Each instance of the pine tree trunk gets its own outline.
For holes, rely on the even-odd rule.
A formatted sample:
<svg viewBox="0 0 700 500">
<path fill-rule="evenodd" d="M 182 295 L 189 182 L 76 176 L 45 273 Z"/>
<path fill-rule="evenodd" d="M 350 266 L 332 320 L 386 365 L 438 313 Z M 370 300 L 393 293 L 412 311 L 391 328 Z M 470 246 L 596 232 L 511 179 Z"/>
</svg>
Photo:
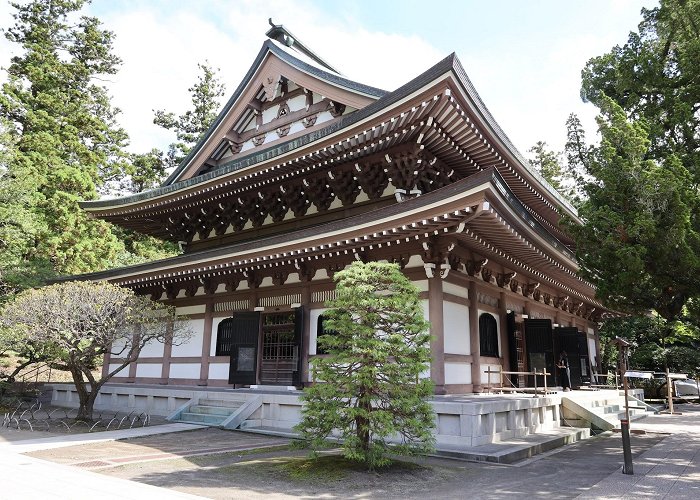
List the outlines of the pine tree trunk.
<svg viewBox="0 0 700 500">
<path fill-rule="evenodd" d="M 370 450 L 370 427 L 368 418 L 358 416 L 356 419 L 356 430 L 357 436 L 361 444 L 361 448 L 365 456 L 367 458 Z M 364 410 L 368 414 L 371 409 L 371 402 L 365 390 L 362 388 L 358 400 L 359 407 Z"/>
</svg>

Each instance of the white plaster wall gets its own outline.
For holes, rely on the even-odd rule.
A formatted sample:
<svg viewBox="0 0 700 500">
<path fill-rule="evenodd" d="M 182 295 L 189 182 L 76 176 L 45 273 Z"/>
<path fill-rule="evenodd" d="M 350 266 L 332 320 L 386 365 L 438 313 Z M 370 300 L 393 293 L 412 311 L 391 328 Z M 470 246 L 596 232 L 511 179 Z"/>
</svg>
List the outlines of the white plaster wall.
<svg viewBox="0 0 700 500">
<path fill-rule="evenodd" d="M 418 281 L 413 281 L 413 284 L 422 292 L 427 292 L 428 290 L 429 284 L 428 280 L 422 280 Z"/>
<path fill-rule="evenodd" d="M 176 308 L 176 314 L 179 315 L 202 314 L 205 313 L 206 307 L 203 303 L 202 305 L 186 306 Z"/>
<path fill-rule="evenodd" d="M 490 314 L 495 318 L 497 326 L 498 340 L 498 349 L 499 357 L 502 357 L 503 348 L 501 340 L 501 334 L 500 315 L 496 313 L 489 311 L 478 309 L 477 324 L 478 326 L 478 320 L 482 313 L 486 313 Z M 485 367 L 484 365 L 484 369 L 486 369 Z"/>
<path fill-rule="evenodd" d="M 298 132 L 305 130 L 307 128 L 299 121 L 298 121 L 291 124 L 290 129 L 287 135 L 291 135 Z"/>
<path fill-rule="evenodd" d="M 273 286 L 273 284 L 272 277 L 268 276 L 266 277 L 264 277 L 260 285 L 261 289 L 263 287 Z"/>
<path fill-rule="evenodd" d="M 180 357 L 201 356 L 202 352 L 202 344 L 204 325 L 204 319 L 197 319 L 193 320 L 188 320 L 189 326 L 194 335 L 185 343 L 181 345 L 173 345 L 171 353 L 171 357 Z"/>
<path fill-rule="evenodd" d="M 174 363 L 170 365 L 170 378 L 178 378 L 195 379 L 199 379 L 200 375 L 201 365 L 200 363 Z"/>
<path fill-rule="evenodd" d="M 469 310 L 467 306 L 450 302 L 443 302 L 444 330 L 444 352 L 454 354 L 470 354 Z"/>
<path fill-rule="evenodd" d="M 306 95 L 300 95 L 288 100 L 287 102 L 290 112 L 299 111 L 297 110 L 305 109 L 306 105 Z"/>
<path fill-rule="evenodd" d="M 230 363 L 211 363 L 209 366 L 209 379 L 224 380 L 228 380 L 229 371 Z"/>
<path fill-rule="evenodd" d="M 115 377 L 128 377 L 129 370 L 129 366 L 127 366 L 115 375 Z M 120 365 L 114 364 L 110 364 L 108 368 L 108 369 L 110 373 L 118 367 Z"/>
<path fill-rule="evenodd" d="M 466 287 L 447 282 L 443 282 L 443 292 L 448 293 L 464 298 L 468 298 L 468 290 Z"/>
<path fill-rule="evenodd" d="M 481 383 L 485 385 L 488 381 L 488 374 L 484 372 L 490 368 L 492 372 L 497 372 L 501 366 L 497 364 L 481 364 Z M 491 376 L 491 385 L 496 386 L 500 383 L 500 379 L 498 373 L 491 373 L 490 378 Z"/>
<path fill-rule="evenodd" d="M 588 336 L 587 340 L 588 344 L 589 356 L 590 362 L 592 366 L 596 366 L 595 361 L 596 356 L 597 356 L 595 339 Z"/>
<path fill-rule="evenodd" d="M 317 354 L 317 337 L 318 333 L 317 329 L 318 325 L 318 318 L 322 313 L 328 309 L 325 308 L 318 309 L 314 309 L 310 310 L 310 327 L 309 350 L 309 354 L 313 355 Z"/>
<path fill-rule="evenodd" d="M 280 107 L 279 105 L 275 105 L 263 111 L 262 116 L 262 120 L 263 124 L 265 124 L 276 118 Z"/>
<path fill-rule="evenodd" d="M 429 314 L 429 301 L 426 299 L 421 301 L 422 306 L 425 320 L 429 322 L 430 321 Z"/>
<path fill-rule="evenodd" d="M 405 268 L 423 267 L 424 263 L 420 255 L 412 255 L 406 265 Z M 389 186 L 385 192 L 385 194 L 388 189 L 389 191 Z M 390 194 L 394 191 L 392 191 L 388 194 Z"/>
<path fill-rule="evenodd" d="M 444 366 L 445 382 L 447 384 L 472 384 L 471 375 L 471 363 L 458 363 L 446 362 Z"/>
<path fill-rule="evenodd" d="M 139 356 L 140 358 L 149 357 L 162 357 L 164 352 L 164 344 L 154 339 L 146 344 L 141 350 Z"/>
<path fill-rule="evenodd" d="M 326 269 L 322 268 L 318 270 L 317 271 L 313 279 L 314 280 L 330 279 Z"/>
<path fill-rule="evenodd" d="M 319 113 L 318 117 L 316 121 L 316 125 L 335 119 L 332 116 L 329 111 L 325 111 L 320 113 Z"/>
<path fill-rule="evenodd" d="M 137 364 L 136 375 L 138 377 L 160 378 L 162 373 L 162 364 L 158 363 L 145 363 L 141 364 Z"/>
</svg>

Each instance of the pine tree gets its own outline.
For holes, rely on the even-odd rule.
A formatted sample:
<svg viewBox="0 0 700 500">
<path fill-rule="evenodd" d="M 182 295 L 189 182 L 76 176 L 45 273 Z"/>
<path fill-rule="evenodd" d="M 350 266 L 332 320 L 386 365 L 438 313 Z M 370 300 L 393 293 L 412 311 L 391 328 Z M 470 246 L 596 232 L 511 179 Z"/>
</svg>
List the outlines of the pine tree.
<svg viewBox="0 0 700 500">
<path fill-rule="evenodd" d="M 312 362 L 314 379 L 319 382 L 304 391 L 303 418 L 297 429 L 314 450 L 322 448 L 331 434 L 340 438 L 346 458 L 364 463 L 371 469 L 389 464 L 388 453 L 413 454 L 430 451 L 433 446 L 434 412 L 427 399 L 432 393 L 433 385 L 429 379 L 420 378 L 430 363 L 429 336 L 417 288 L 401 272 L 398 265 L 372 262 L 365 264 L 357 262 L 335 275 L 337 297 L 327 304 L 332 309 L 324 314 L 324 329 L 334 333 L 320 336 L 317 342 L 329 355 L 315 357 Z"/>
<path fill-rule="evenodd" d="M 175 113 L 162 110 L 155 111 L 154 123 L 164 128 L 175 132 L 177 141 L 170 145 L 166 158 L 168 168 L 176 167 L 187 155 L 200 138 L 209 128 L 217 116 L 219 108 L 219 99 L 225 94 L 225 87 L 218 78 L 218 69 L 212 68 L 207 61 L 203 63 L 198 63 L 198 67 L 201 72 L 196 83 L 188 89 L 191 96 L 192 108 L 180 116 L 176 116 Z"/>
</svg>

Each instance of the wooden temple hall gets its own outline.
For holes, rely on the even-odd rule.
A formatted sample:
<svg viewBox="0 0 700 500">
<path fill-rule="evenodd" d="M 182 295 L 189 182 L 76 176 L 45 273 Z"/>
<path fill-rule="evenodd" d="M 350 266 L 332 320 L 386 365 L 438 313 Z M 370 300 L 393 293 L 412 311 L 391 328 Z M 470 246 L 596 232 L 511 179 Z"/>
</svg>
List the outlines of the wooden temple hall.
<svg viewBox="0 0 700 500">
<path fill-rule="evenodd" d="M 312 382 L 308 362 L 318 355 L 316 339 L 323 330 L 324 303 L 334 296 L 333 275 L 355 260 L 395 262 L 420 289 L 433 338 L 430 374 L 440 395 L 483 391 L 489 370 L 526 371 L 545 368 L 552 373 L 560 348 L 568 351 L 574 386 L 586 383 L 598 360 L 597 322 L 607 311 L 596 301 L 594 288 L 578 276 L 571 238 L 559 225 L 560 213 L 576 219 L 575 210 L 527 164 L 489 113 L 454 53 L 391 93 L 350 80 L 310 50 L 282 26 L 273 24 L 252 66 L 207 133 L 159 189 L 117 199 L 84 202 L 81 206 L 93 216 L 130 229 L 181 244 L 184 254 L 169 259 L 86 275 L 80 279 L 106 280 L 176 306 L 189 320 L 195 335 L 186 345 L 148 345 L 136 362 L 117 376 L 115 382 L 223 387 L 258 385 L 302 386 Z M 512 377 L 509 384 L 528 384 L 524 377 Z M 105 368 L 117 360 L 106 358 Z"/>
</svg>

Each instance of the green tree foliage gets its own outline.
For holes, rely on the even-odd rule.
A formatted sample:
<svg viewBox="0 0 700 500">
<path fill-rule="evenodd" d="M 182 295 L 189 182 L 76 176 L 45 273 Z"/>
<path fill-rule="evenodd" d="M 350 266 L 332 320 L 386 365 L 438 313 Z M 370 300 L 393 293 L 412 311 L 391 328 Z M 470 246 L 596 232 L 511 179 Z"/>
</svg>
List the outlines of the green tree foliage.
<svg viewBox="0 0 700 500">
<path fill-rule="evenodd" d="M 25 290 L 0 311 L 0 337 L 7 335 L 20 335 L 24 342 L 29 342 L 43 347 L 44 358 L 57 368 L 71 372 L 80 400 L 78 419 L 91 419 L 95 399 L 101 387 L 110 379 L 136 360 L 142 348 L 149 343 L 170 341 L 176 345 L 190 337 L 191 333 L 185 324 L 177 318 L 174 307 L 151 301 L 148 297 L 135 295 L 131 290 L 104 282 L 65 282 L 38 289 Z M 111 353 L 113 360 L 110 371 L 97 377 L 93 373 L 97 364 L 106 353 Z"/>
<path fill-rule="evenodd" d="M 305 390 L 303 418 L 297 429 L 314 450 L 321 448 L 330 435 L 341 438 L 345 457 L 361 462 L 372 468 L 389 464 L 387 453 L 411 454 L 429 451 L 433 446 L 434 412 L 427 399 L 432 393 L 432 381 L 421 377 L 430 361 L 428 325 L 424 318 L 418 291 L 395 264 L 354 262 L 351 266 L 335 275 L 337 296 L 327 304 L 331 309 L 325 313 L 325 330 L 335 332 L 318 338 L 319 346 L 330 354 L 312 360 L 314 378 L 318 383 Z"/>
<path fill-rule="evenodd" d="M 630 355 L 629 360 L 631 368 L 661 372 L 668 368 L 673 372 L 697 374 L 700 367 L 700 329 L 694 323 L 683 320 L 669 323 L 662 318 L 654 316 L 631 316 L 607 319 L 599 331 L 601 342 L 602 366 L 606 369 L 615 370 L 618 362 L 618 350 L 612 341 L 618 336 L 630 342 Z"/>
<path fill-rule="evenodd" d="M 650 10 L 642 9 L 643 19 L 637 32 L 630 33 L 627 43 L 622 46 L 616 46 L 608 53 L 590 60 L 583 71 L 582 97 L 601 107 L 607 97 L 612 99 L 634 120 L 643 120 L 647 125 L 650 142 L 647 156 L 661 162 L 673 155 L 679 159 L 682 164 L 691 174 L 697 184 L 700 180 L 700 0 L 662 0 L 659 7 Z"/>
<path fill-rule="evenodd" d="M 600 108 L 602 115 L 598 122 L 602 138 L 600 146 L 586 145 L 580 125 L 575 117 L 569 120 L 567 150 L 569 162 L 582 173 L 577 178 L 585 200 L 579 210 L 584 226 L 570 225 L 576 240 L 583 275 L 598 286 L 598 294 L 607 304 L 618 309 L 633 312 L 655 309 L 670 328 L 688 312 L 697 321 L 700 317 L 693 312 L 700 290 L 700 226 L 700 209 L 697 189 L 700 174 L 700 0 L 663 0 L 658 8 L 642 11 L 643 18 L 638 31 L 630 34 L 627 43 L 589 61 L 582 73 L 582 97 Z"/>
<path fill-rule="evenodd" d="M 563 184 L 565 173 L 561 166 L 561 154 L 549 149 L 546 142 L 539 141 L 527 151 L 531 154 L 530 160 L 530 164 L 535 167 L 545 180 L 558 191 L 563 192 L 564 185 Z"/>
<path fill-rule="evenodd" d="M 577 155 L 586 175 L 581 185 L 585 198 L 578 210 L 584 225 L 570 223 L 568 227 L 576 240 L 581 275 L 597 286 L 597 294 L 607 305 L 619 310 L 638 313 L 653 309 L 670 322 L 678 320 L 689 301 L 700 294 L 700 220 L 698 216 L 698 196 L 691 175 L 675 155 L 666 156 L 662 161 L 649 158 L 648 126 L 642 121 L 629 121 L 621 107 L 609 98 L 601 97 L 600 102 L 602 115 L 598 119 L 601 142 L 598 147 L 587 147 L 583 140 L 575 140 L 576 130 L 570 130 L 572 143 L 579 143 Z"/>
<path fill-rule="evenodd" d="M 5 31 L 6 37 L 21 48 L 20 54 L 12 58 L 0 96 L 0 301 L 17 291 L 35 285 L 52 274 L 90 272 L 124 263 L 132 263 L 156 256 L 174 255 L 174 248 L 146 237 L 131 234 L 89 217 L 78 205 L 78 201 L 96 199 L 99 193 L 130 175 L 133 189 L 152 187 L 155 178 L 161 173 L 152 154 L 130 159 L 122 150 L 127 141 L 126 133 L 116 123 L 117 110 L 111 106 L 109 94 L 101 82 L 117 71 L 120 61 L 112 52 L 113 33 L 102 29 L 97 18 L 78 15 L 84 0 L 35 0 L 15 5 L 14 25 Z"/>
<path fill-rule="evenodd" d="M 78 206 L 78 200 L 96 198 L 98 186 L 119 175 L 123 165 L 121 150 L 126 140 L 126 134 L 115 122 L 116 111 L 111 105 L 107 90 L 97 83 L 103 76 L 115 74 L 120 60 L 111 53 L 113 34 L 100 28 L 99 20 L 91 17 L 73 15 L 85 4 L 82 0 L 35 0 L 26 4 L 15 4 L 15 25 L 6 31 L 6 38 L 22 47 L 22 53 L 12 58 L 0 96 L 0 114 L 13 140 L 12 148 L 6 162 L 6 174 L 11 182 L 23 183 L 21 192 L 29 197 L 27 201 L 36 232 L 34 252 L 37 258 L 50 261 L 57 272 L 82 272 L 104 267 L 120 250 L 120 245 L 107 224 L 90 218 Z"/>
<path fill-rule="evenodd" d="M 192 108 L 181 115 L 177 116 L 172 112 L 161 110 L 155 111 L 154 123 L 168 130 L 175 132 L 177 141 L 170 145 L 166 160 L 168 167 L 175 167 L 183 160 L 200 138 L 208 129 L 216 118 L 219 108 L 219 99 L 225 94 L 225 87 L 218 78 L 218 69 L 212 68 L 206 60 L 204 64 L 199 63 L 198 67 L 201 72 L 196 83 L 188 89 L 191 96 Z"/>
</svg>

